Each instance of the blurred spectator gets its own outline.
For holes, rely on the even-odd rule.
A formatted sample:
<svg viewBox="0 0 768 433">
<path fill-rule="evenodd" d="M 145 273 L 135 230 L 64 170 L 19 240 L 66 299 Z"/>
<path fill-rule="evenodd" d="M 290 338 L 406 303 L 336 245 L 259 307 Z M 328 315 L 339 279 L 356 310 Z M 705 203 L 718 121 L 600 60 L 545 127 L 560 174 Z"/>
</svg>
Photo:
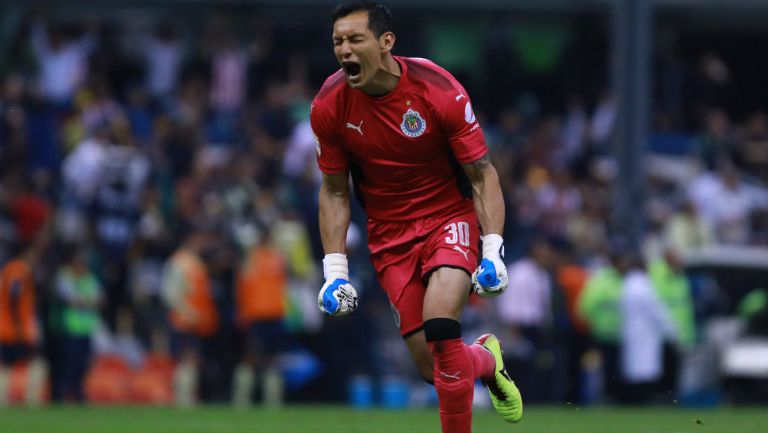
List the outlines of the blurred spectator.
<svg viewBox="0 0 768 433">
<path fill-rule="evenodd" d="M 568 321 L 568 325 L 562 332 L 556 345 L 565 351 L 565 364 L 563 373 L 555 379 L 563 383 L 565 401 L 576 402 L 585 400 L 583 391 L 586 386 L 582 369 L 585 354 L 588 348 L 589 327 L 586 321 L 578 312 L 578 302 L 582 294 L 589 276 L 587 269 L 578 263 L 574 247 L 567 242 L 559 241 L 555 246 L 555 267 L 554 272 L 555 290 L 560 291 L 564 300 L 566 317 L 559 319 Z"/>
<path fill-rule="evenodd" d="M 77 245 L 65 246 L 66 256 L 56 274 L 56 292 L 63 306 L 61 313 L 62 339 L 60 350 L 62 365 L 58 370 L 59 375 L 54 386 L 54 400 L 73 400 L 79 402 L 84 401 L 83 380 L 90 365 L 92 354 L 91 339 L 100 322 L 99 309 L 104 300 L 100 284 L 96 277 L 88 268 L 86 247 Z"/>
<path fill-rule="evenodd" d="M 250 249 L 239 271 L 237 286 L 237 321 L 246 333 L 244 355 L 234 373 L 233 394 L 233 404 L 243 406 L 250 404 L 257 375 L 262 382 L 263 403 L 268 406 L 280 405 L 283 400 L 283 389 L 282 378 L 277 361 L 276 355 L 287 348 L 287 335 L 285 324 L 287 309 L 287 283 L 286 264 L 280 252 L 275 246 L 269 229 L 263 231 L 261 239 L 257 245 Z"/>
<path fill-rule="evenodd" d="M 746 168 L 764 184 L 768 183 L 768 117 L 765 112 L 760 111 L 752 113 L 747 120 L 739 147 L 739 156 Z"/>
<path fill-rule="evenodd" d="M 509 247 L 508 257 L 515 259 L 524 256 L 527 252 L 528 245 L 538 232 L 538 225 L 541 214 L 541 210 L 537 192 L 546 179 L 546 173 L 538 166 L 528 167 L 521 182 L 512 185 L 514 189 L 504 193 L 509 196 L 508 201 L 512 202 L 511 210 L 514 214 L 514 235 L 510 237 L 514 242 Z"/>
<path fill-rule="evenodd" d="M 617 269 L 624 279 L 622 284 L 620 301 L 622 318 L 621 333 L 621 352 L 622 378 L 624 382 L 620 396 L 624 403 L 649 403 L 658 389 L 663 373 L 663 344 L 665 339 L 677 341 L 677 329 L 665 306 L 659 298 L 653 284 L 634 253 L 626 251 L 619 255 L 617 262 Z"/>
<path fill-rule="evenodd" d="M 546 339 L 546 334 L 552 323 L 551 311 L 552 283 L 549 271 L 553 264 L 553 253 L 546 239 L 537 238 L 531 244 L 528 256 L 513 263 L 508 267 L 509 289 L 498 297 L 497 304 L 499 318 L 504 327 L 505 340 L 513 347 L 507 351 L 507 356 L 511 355 L 510 364 L 510 373 L 529 402 L 542 401 L 547 395 L 544 389 L 539 386 L 547 381 L 547 369 L 541 365 Z"/>
<path fill-rule="evenodd" d="M 31 181 L 25 181 L 20 186 L 22 189 L 11 199 L 10 208 L 19 238 L 21 242 L 27 244 L 33 242 L 39 235 L 49 221 L 51 212 L 51 207 L 48 201 L 40 194 L 35 189 Z"/>
<path fill-rule="evenodd" d="M 601 212 L 600 208 L 593 199 L 582 202 L 580 210 L 569 214 L 565 229 L 565 235 L 568 240 L 574 247 L 580 257 L 591 258 L 603 251 L 608 243 L 608 231 L 605 217 Z"/>
<path fill-rule="evenodd" d="M 100 277 L 108 294 L 105 315 L 108 324 L 112 330 L 116 330 L 117 312 L 119 308 L 128 306 L 130 302 L 128 282 L 128 252 L 134 241 L 140 216 L 144 190 L 151 169 L 149 159 L 133 144 L 128 124 L 123 116 L 113 120 L 111 130 L 115 143 L 104 148 L 104 152 L 98 186 L 89 212 L 93 221 L 95 239 L 100 252 Z"/>
<path fill-rule="evenodd" d="M 42 252 L 40 243 L 24 244 L 19 244 L 11 255 L 11 259 L 0 270 L 0 407 L 5 406 L 9 403 L 9 392 L 11 369 L 24 361 L 30 361 L 27 372 L 27 386 L 25 392 L 25 399 L 28 404 L 38 404 L 42 401 L 44 388 L 47 378 L 47 363 L 39 356 L 43 337 L 38 320 L 36 308 L 36 291 L 33 275 Z"/>
<path fill-rule="evenodd" d="M 88 87 L 82 92 L 81 99 L 81 112 L 82 124 L 87 135 L 102 127 L 113 128 L 117 126 L 117 122 L 124 121 L 121 117 L 124 116 L 124 110 L 121 104 L 115 98 L 110 88 L 105 81 L 94 79 Z M 118 137 L 112 136 L 113 141 Z"/>
<path fill-rule="evenodd" d="M 622 312 L 620 306 L 622 290 L 622 277 L 618 268 L 621 253 L 624 247 L 613 245 L 610 258 L 610 262 L 594 271 L 590 276 L 579 300 L 578 307 L 579 313 L 589 325 L 592 339 L 600 352 L 602 362 L 604 393 L 610 399 L 616 398 L 620 392 L 622 384 L 619 367 L 620 358 L 619 347 L 621 340 Z"/>
<path fill-rule="evenodd" d="M 758 288 L 745 295 L 738 307 L 738 315 L 746 321 L 746 327 L 745 334 L 756 336 L 768 336 L 768 289 L 762 288 Z"/>
<path fill-rule="evenodd" d="M 539 221 L 540 226 L 547 234 L 560 236 L 565 233 L 568 218 L 579 209 L 581 202 L 581 197 L 577 188 L 573 185 L 571 175 L 567 168 L 561 167 L 553 171 L 551 175 L 551 181 L 539 189 L 537 197 L 541 211 L 541 215 Z"/>
<path fill-rule="evenodd" d="M 692 296 L 690 284 L 683 270 L 681 259 L 673 250 L 667 249 L 662 256 L 650 261 L 647 273 L 653 284 L 656 293 L 668 311 L 675 324 L 677 337 L 674 341 L 682 348 L 689 349 L 693 347 L 696 341 L 696 325 L 694 319 Z"/>
<path fill-rule="evenodd" d="M 562 133 L 562 140 L 563 146 L 558 157 L 562 158 L 562 162 L 567 163 L 572 161 L 583 152 L 583 147 L 586 141 L 588 132 L 588 122 L 587 113 L 582 96 L 575 95 L 569 98 Z"/>
<path fill-rule="evenodd" d="M 132 133 L 136 140 L 138 147 L 149 151 L 149 147 L 153 137 L 154 120 L 148 96 L 145 90 L 137 86 L 130 89 L 127 99 L 127 106 L 125 110 L 125 114 L 132 128 Z"/>
<path fill-rule="evenodd" d="M 211 107 L 215 112 L 220 113 L 236 114 L 241 110 L 247 90 L 246 85 L 246 75 L 248 63 L 247 52 L 239 46 L 234 36 L 228 30 L 222 30 L 218 35 L 212 36 L 218 40 L 211 59 L 211 91 L 210 95 Z"/>
<path fill-rule="evenodd" d="M 306 177 L 314 181 L 319 185 L 321 173 L 315 161 L 317 144 L 313 135 L 309 119 L 305 120 L 297 124 L 294 128 L 287 143 L 287 147 L 283 156 L 283 174 L 289 178 L 297 180 Z"/>
<path fill-rule="evenodd" d="M 690 282 L 684 271 L 680 256 L 674 250 L 667 248 L 662 256 L 649 261 L 647 272 L 658 296 L 666 308 L 675 326 L 677 339 L 666 339 L 663 349 L 663 373 L 661 383 L 663 389 L 675 393 L 680 389 L 679 382 L 681 363 L 685 356 L 693 350 L 696 344 L 697 337 L 693 296 Z"/>
<path fill-rule="evenodd" d="M 192 231 L 184 237 L 178 250 L 169 258 L 163 274 L 162 291 L 163 298 L 168 309 L 171 327 L 172 351 L 178 361 L 173 374 L 175 401 L 178 406 L 187 407 L 194 405 L 197 399 L 199 367 L 202 361 L 201 356 L 203 343 L 205 339 L 214 335 L 218 327 L 218 313 L 212 297 L 209 272 L 201 257 L 209 242 L 210 235 L 202 231 Z"/>
<path fill-rule="evenodd" d="M 31 41 L 39 68 L 40 89 L 44 99 L 60 107 L 65 107 L 72 103 L 73 96 L 78 87 L 87 79 L 89 56 L 95 45 L 95 38 L 92 32 L 87 32 L 78 38 L 75 34 L 74 29 L 60 25 L 52 26 L 50 30 L 46 28 L 46 23 L 38 19 L 33 25 Z"/>
<path fill-rule="evenodd" d="M 591 140 L 598 146 L 604 149 L 608 146 L 613 133 L 617 115 L 617 103 L 616 99 L 611 91 L 605 91 L 598 102 L 592 117 L 589 130 L 591 135 Z"/>
<path fill-rule="evenodd" d="M 163 22 L 156 27 L 152 36 L 145 39 L 143 45 L 143 53 L 145 57 L 146 79 L 146 88 L 153 100 L 161 105 L 167 104 L 167 100 L 172 94 L 176 88 L 183 57 L 182 44 L 173 26 L 167 22 Z"/>
<path fill-rule="evenodd" d="M 735 147 L 734 138 L 731 122 L 728 113 L 721 109 L 717 109 L 713 108 L 706 111 L 703 115 L 703 125 L 704 129 L 700 135 L 696 138 L 692 147 L 697 159 L 703 163 L 705 169 L 709 170 L 713 170 L 717 168 L 719 162 L 725 158 L 731 157 Z"/>
<path fill-rule="evenodd" d="M 709 222 L 702 218 L 691 200 L 686 200 L 672 214 L 665 222 L 663 228 L 663 243 L 668 249 L 679 257 L 685 257 L 686 255 L 713 244 L 715 240 L 713 230 Z"/>
<path fill-rule="evenodd" d="M 240 138 L 239 124 L 247 92 L 247 76 L 249 60 L 248 50 L 240 46 L 235 36 L 227 29 L 219 29 L 217 33 L 209 36 L 213 39 L 214 50 L 211 54 L 211 65 L 210 106 L 211 112 L 206 125 L 207 140 L 209 145 L 224 146 L 231 146 L 237 144 Z"/>
<path fill-rule="evenodd" d="M 207 89 L 205 80 L 201 75 L 194 73 L 185 78 L 181 83 L 178 96 L 173 99 L 173 104 L 169 111 L 174 120 L 184 127 L 193 128 L 196 133 L 201 133 L 200 127 L 204 124 L 205 114 L 207 110 Z"/>
<path fill-rule="evenodd" d="M 523 117 L 518 110 L 511 106 L 503 109 L 499 116 L 498 129 L 498 133 L 499 147 L 504 150 L 510 150 L 514 154 L 518 154 L 523 151 L 526 139 L 526 132 L 524 128 L 524 124 Z"/>
<path fill-rule="evenodd" d="M 698 60 L 692 81 L 692 91 L 695 96 L 695 102 L 693 106 L 695 115 L 701 115 L 703 111 L 713 107 L 730 107 L 733 102 L 733 85 L 731 69 L 719 54 L 712 52 L 706 52 Z"/>
<path fill-rule="evenodd" d="M 162 208 L 161 197 L 159 188 L 151 186 L 145 191 L 143 209 L 137 227 L 136 239 L 130 251 L 130 293 L 136 319 L 136 331 L 137 335 L 147 348 L 153 343 L 152 338 L 159 331 L 164 320 L 164 309 L 161 304 L 161 290 L 163 266 L 166 258 L 173 252 L 174 234 Z"/>
<path fill-rule="evenodd" d="M 21 74 L 11 73 L 3 80 L 0 90 L 0 172 L 7 173 L 15 169 L 24 168 L 28 163 L 28 135 L 27 130 L 28 124 L 27 99 L 25 94 L 26 90 L 26 84 L 24 78 Z"/>
<path fill-rule="evenodd" d="M 741 179 L 741 174 L 736 166 L 727 160 L 721 160 L 720 167 L 717 174 L 713 177 L 707 174 L 697 182 L 694 182 L 691 186 L 690 194 L 700 208 L 704 217 L 711 222 L 718 243 L 743 245 L 748 243 L 751 223 L 750 219 L 754 204 L 753 197 L 747 186 Z"/>
<path fill-rule="evenodd" d="M 103 124 L 90 136 L 80 143 L 76 147 L 64 160 L 61 167 L 65 197 L 64 204 L 73 206 L 83 211 L 93 200 L 102 178 L 102 173 L 107 153 L 106 149 L 109 143 L 108 128 Z"/>
</svg>

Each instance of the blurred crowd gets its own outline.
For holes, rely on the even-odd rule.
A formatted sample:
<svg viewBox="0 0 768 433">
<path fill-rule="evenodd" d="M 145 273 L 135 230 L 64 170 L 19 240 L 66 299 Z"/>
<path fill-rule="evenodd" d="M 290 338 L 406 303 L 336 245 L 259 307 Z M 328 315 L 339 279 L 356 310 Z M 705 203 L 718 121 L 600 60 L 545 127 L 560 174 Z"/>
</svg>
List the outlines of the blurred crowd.
<svg viewBox="0 0 768 433">
<path fill-rule="evenodd" d="M 247 38 L 234 32 L 223 18 L 212 18 L 199 35 L 185 35 L 167 21 L 123 45 L 100 22 L 57 22 L 37 13 L 24 19 L 7 55 L 15 61 L 0 76 L 0 405 L 14 398 L 14 367 L 25 359 L 24 397 L 30 400 L 132 399 L 190 405 L 199 399 L 247 405 L 256 398 L 273 405 L 288 399 L 345 399 L 349 384 L 360 378 L 415 377 L 367 258 L 364 213 L 354 208 L 348 243 L 352 279 L 361 291 L 361 310 L 348 317 L 324 321 L 316 307 L 322 254 L 316 219 L 319 175 L 307 113 L 319 80 L 311 74 L 308 52 L 283 53 L 265 25 Z M 611 147 L 617 108 L 612 92 L 571 96 L 562 110 L 541 110 L 533 95 L 510 95 L 499 114 L 478 112 L 506 195 L 507 215 L 505 230 L 510 289 L 491 303 L 473 298 L 464 320 L 467 329 L 496 329 L 504 340 L 511 372 L 532 402 L 653 402 L 661 390 L 677 394 L 685 380 L 684 359 L 702 342 L 700 332 L 709 317 L 726 313 L 714 280 L 685 271 L 685 257 L 710 246 L 768 246 L 768 118 L 763 111 L 735 120 L 716 101 L 731 78 L 724 62 L 715 56 L 701 60 L 701 86 L 713 97 L 696 108 L 696 128 L 672 134 L 678 100 L 664 99 L 655 120 L 645 202 L 636 206 L 647 227 L 641 246 L 631 243 L 611 212 L 618 172 Z M 115 371 L 133 375 L 133 395 L 115 388 Z M 768 308 L 765 300 L 748 311 L 759 316 Z"/>
</svg>

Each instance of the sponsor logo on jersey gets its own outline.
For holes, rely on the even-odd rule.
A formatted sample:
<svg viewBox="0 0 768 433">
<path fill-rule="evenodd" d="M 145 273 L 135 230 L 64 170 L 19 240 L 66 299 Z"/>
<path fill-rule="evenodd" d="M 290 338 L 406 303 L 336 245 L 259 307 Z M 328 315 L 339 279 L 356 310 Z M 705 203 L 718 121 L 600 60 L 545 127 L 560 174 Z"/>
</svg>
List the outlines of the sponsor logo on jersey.
<svg viewBox="0 0 768 433">
<path fill-rule="evenodd" d="M 409 108 L 403 116 L 403 120 L 400 126 L 403 133 L 407 136 L 413 138 L 421 136 L 426 129 L 426 121 L 421 116 L 419 112 Z"/>
<path fill-rule="evenodd" d="M 476 121 L 476 117 L 471 106 L 471 103 L 468 101 L 465 106 L 465 109 L 464 118 L 467 123 L 470 124 L 474 123 Z"/>
</svg>

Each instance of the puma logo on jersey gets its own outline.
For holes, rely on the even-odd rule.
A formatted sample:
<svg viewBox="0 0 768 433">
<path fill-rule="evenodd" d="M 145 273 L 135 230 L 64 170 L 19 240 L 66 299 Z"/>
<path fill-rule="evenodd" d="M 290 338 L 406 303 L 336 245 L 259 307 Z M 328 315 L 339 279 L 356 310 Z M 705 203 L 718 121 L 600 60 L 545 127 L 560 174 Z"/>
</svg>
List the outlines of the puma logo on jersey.
<svg viewBox="0 0 768 433">
<path fill-rule="evenodd" d="M 453 249 L 463 254 L 466 260 L 469 261 L 468 256 L 469 250 L 464 250 L 458 246 L 454 246 Z"/>
<path fill-rule="evenodd" d="M 458 102 L 461 98 L 466 98 L 466 96 L 461 92 L 460 91 L 459 95 L 455 96 L 455 100 Z"/>
<path fill-rule="evenodd" d="M 361 128 L 362 128 L 363 121 L 361 120 L 360 124 L 359 125 L 355 125 L 349 122 L 346 123 L 346 127 L 350 129 L 356 130 L 362 137 L 363 133 Z"/>
</svg>

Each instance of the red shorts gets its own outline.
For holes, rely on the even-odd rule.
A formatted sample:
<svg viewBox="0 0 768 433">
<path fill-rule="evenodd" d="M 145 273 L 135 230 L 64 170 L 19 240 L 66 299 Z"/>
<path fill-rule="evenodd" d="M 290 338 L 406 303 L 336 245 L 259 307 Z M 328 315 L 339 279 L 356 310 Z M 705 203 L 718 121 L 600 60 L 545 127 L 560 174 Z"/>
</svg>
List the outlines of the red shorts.
<svg viewBox="0 0 768 433">
<path fill-rule="evenodd" d="M 430 273 L 440 267 L 450 267 L 465 270 L 470 276 L 478 264 L 478 251 L 480 239 L 480 233 L 476 215 L 470 201 L 469 206 L 462 206 L 460 210 L 453 209 L 449 212 L 405 222 L 387 222 L 368 220 L 370 256 L 380 284 L 386 292 L 395 314 L 395 320 L 402 336 L 406 337 L 422 329 L 423 319 L 423 302 Z"/>
</svg>

